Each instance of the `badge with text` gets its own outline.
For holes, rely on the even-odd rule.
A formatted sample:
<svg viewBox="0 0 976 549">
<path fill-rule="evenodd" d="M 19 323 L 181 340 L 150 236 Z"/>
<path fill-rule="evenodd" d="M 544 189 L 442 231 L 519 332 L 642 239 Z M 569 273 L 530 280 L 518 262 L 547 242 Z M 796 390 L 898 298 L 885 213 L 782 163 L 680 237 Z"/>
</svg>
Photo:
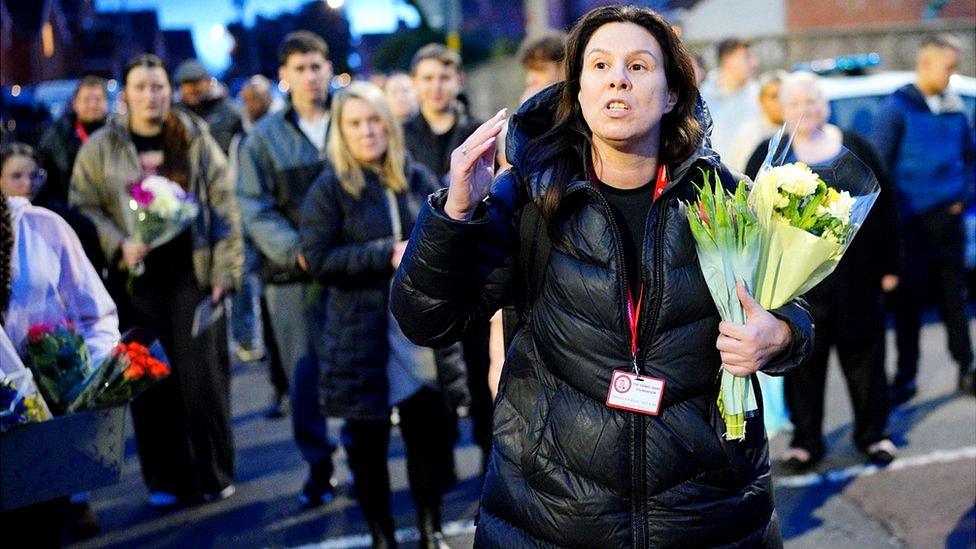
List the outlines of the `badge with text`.
<svg viewBox="0 0 976 549">
<path fill-rule="evenodd" d="M 651 415 L 658 415 L 664 392 L 665 380 L 646 376 L 639 376 L 633 372 L 622 370 L 613 370 L 610 386 L 606 403 L 608 407 Z"/>
</svg>

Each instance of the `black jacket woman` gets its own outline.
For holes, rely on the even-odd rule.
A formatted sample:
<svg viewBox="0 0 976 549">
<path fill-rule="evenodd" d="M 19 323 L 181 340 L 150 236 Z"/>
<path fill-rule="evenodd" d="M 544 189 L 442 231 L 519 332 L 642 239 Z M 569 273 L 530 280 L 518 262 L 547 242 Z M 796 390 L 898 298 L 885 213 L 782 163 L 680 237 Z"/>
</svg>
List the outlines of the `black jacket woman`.
<svg viewBox="0 0 976 549">
<path fill-rule="evenodd" d="M 356 482 L 356 495 L 369 524 L 375 546 L 394 546 L 387 461 L 391 405 L 399 408 L 400 427 L 406 447 L 408 477 L 417 509 L 422 544 L 427 547 L 443 541 L 440 531 L 440 503 L 445 481 L 441 474 L 453 461 L 454 422 L 448 412 L 466 398 L 466 380 L 457 346 L 436 351 L 411 347 L 418 361 L 403 360 L 403 346 L 391 344 L 388 297 L 390 284 L 405 247 L 404 236 L 410 232 L 425 198 L 439 187 L 429 170 L 406 158 L 401 129 L 391 114 L 380 89 L 368 83 L 354 83 L 334 96 L 328 146 L 330 165 L 314 182 L 305 200 L 300 231 L 303 255 L 310 274 L 329 289 L 321 355 L 325 415 L 345 418 L 344 441 Z"/>
<path fill-rule="evenodd" d="M 828 124 L 829 108 L 817 77 L 811 73 L 799 72 L 784 77 L 780 95 L 785 121 L 795 129 L 789 152 L 790 158 L 813 165 L 828 162 L 846 148 L 872 170 L 881 186 L 881 193 L 834 273 L 805 295 L 818 331 L 810 364 L 785 376 L 784 389 L 794 429 L 790 447 L 782 457 L 788 468 L 801 471 L 813 466 L 824 456 L 823 421 L 828 360 L 832 346 L 836 349 L 851 399 L 854 418 L 853 437 L 855 444 L 874 464 L 885 465 L 894 460 L 896 449 L 887 434 L 890 405 L 885 370 L 885 337 L 883 293 L 893 291 L 898 285 L 901 268 L 902 240 L 894 189 L 871 144 L 857 134 Z M 747 164 L 747 174 L 753 178 L 757 175 L 770 147 L 767 141 L 759 145 Z"/>
<path fill-rule="evenodd" d="M 492 314 L 499 306 L 514 302 L 523 312 L 523 323 L 508 349 L 495 407 L 493 442 L 475 537 L 477 547 L 636 547 L 713 546 L 774 547 L 782 545 L 773 505 L 767 446 L 761 414 L 748 420 L 745 441 L 728 442 L 716 405 L 720 364 L 736 375 L 781 374 L 805 360 L 811 345 L 813 323 L 798 300 L 770 314 L 741 289 L 739 296 L 750 315 L 746 325 L 721 323 L 700 271 L 682 202 L 693 199 L 703 171 L 717 170 L 729 187 L 737 180 L 703 145 L 705 134 L 695 116 L 697 95 L 690 58 L 669 25 L 649 9 L 614 6 L 594 9 L 577 22 L 568 39 L 566 84 L 543 91 L 524 105 L 509 124 L 507 153 L 514 167 L 490 183 L 494 139 L 504 122 L 504 112 L 494 117 L 453 153 L 450 188 L 433 195 L 419 217 L 394 283 L 391 306 L 405 333 L 420 344 L 442 345 L 458 338 L 469 321 Z M 664 382 L 662 401 L 640 400 L 635 412 L 619 409 L 610 380 L 637 368 L 649 388 Z M 533 207 L 546 226 L 534 236 L 521 225 Z"/>
</svg>

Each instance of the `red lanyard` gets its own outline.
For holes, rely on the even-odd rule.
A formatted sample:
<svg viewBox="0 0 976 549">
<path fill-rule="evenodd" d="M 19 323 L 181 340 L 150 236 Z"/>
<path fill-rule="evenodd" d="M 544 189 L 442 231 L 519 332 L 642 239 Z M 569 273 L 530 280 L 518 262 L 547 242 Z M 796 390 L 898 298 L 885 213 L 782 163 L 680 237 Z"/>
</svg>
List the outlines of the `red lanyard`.
<svg viewBox="0 0 976 549">
<path fill-rule="evenodd" d="M 640 375 L 639 369 L 637 363 L 638 339 L 638 327 L 644 288 L 642 283 L 636 304 L 634 301 L 632 293 L 629 287 L 629 283 L 625 282 L 627 285 L 627 313 L 631 338 L 631 352 L 635 374 Z M 652 202 L 656 201 L 663 193 L 667 186 L 669 181 L 667 166 L 661 163 L 658 168 L 656 180 L 652 198 Z M 598 188 L 598 179 L 591 167 L 590 174 L 592 184 Z"/>
<path fill-rule="evenodd" d="M 640 294 L 635 305 L 632 294 L 628 286 L 627 295 L 627 299 L 629 327 L 631 335 L 631 352 L 635 374 L 640 375 L 637 363 L 638 339 L 638 326 L 641 308 L 644 287 L 642 283 L 640 290 Z"/>
<path fill-rule="evenodd" d="M 631 351 L 634 370 L 636 375 L 641 376 L 637 362 L 637 355 L 639 343 L 638 330 L 644 287 L 643 282 L 640 287 L 640 292 L 635 304 L 633 296 L 628 283 L 627 292 L 627 299 L 629 327 L 631 336 Z M 666 166 L 662 164 L 659 167 L 652 199 L 652 201 L 656 201 L 661 195 L 667 186 L 669 180 Z"/>
<path fill-rule="evenodd" d="M 656 201 L 663 193 L 669 182 L 668 171 L 666 165 L 661 164 L 659 167 L 653 195 L 652 201 Z"/>
<path fill-rule="evenodd" d="M 79 138 L 82 144 L 86 143 L 89 137 L 88 133 L 80 122 L 81 121 L 76 121 L 75 126 L 75 133 Z"/>
</svg>

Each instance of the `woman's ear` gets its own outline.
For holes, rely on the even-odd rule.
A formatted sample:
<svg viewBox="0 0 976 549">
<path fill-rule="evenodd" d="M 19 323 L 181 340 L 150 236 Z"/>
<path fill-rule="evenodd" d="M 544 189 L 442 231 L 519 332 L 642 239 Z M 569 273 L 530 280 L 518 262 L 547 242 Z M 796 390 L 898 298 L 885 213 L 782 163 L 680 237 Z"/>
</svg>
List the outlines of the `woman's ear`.
<svg viewBox="0 0 976 549">
<path fill-rule="evenodd" d="M 677 93 L 673 90 L 669 89 L 668 93 L 668 97 L 665 106 L 664 113 L 666 114 L 671 112 L 677 103 L 678 97 Z"/>
</svg>

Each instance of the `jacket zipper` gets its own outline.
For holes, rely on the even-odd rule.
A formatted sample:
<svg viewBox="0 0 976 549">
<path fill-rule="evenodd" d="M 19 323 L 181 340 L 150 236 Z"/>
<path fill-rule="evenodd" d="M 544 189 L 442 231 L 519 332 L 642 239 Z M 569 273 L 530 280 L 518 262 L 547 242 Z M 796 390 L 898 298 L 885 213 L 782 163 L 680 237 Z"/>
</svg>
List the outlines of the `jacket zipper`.
<svg viewBox="0 0 976 549">
<path fill-rule="evenodd" d="M 644 467 L 643 436 L 645 418 L 639 413 L 632 413 L 630 423 L 631 478 L 632 494 L 632 531 L 633 547 L 638 548 L 643 547 L 645 538 L 643 514 L 644 482 L 643 473 Z M 610 206 L 604 195 L 591 184 L 586 187 L 598 197 L 605 210 L 618 252 L 618 261 L 621 266 L 618 275 L 623 321 L 625 325 L 630 326 L 630 319 L 627 312 L 630 306 L 630 300 L 628 294 L 629 283 L 626 274 L 626 262 L 623 255 L 623 241 Z M 632 354 L 633 366 L 639 371 L 636 354 Z M 628 341 L 632 334 L 628 333 Z M 637 315 L 637 310 L 632 313 Z"/>
</svg>

